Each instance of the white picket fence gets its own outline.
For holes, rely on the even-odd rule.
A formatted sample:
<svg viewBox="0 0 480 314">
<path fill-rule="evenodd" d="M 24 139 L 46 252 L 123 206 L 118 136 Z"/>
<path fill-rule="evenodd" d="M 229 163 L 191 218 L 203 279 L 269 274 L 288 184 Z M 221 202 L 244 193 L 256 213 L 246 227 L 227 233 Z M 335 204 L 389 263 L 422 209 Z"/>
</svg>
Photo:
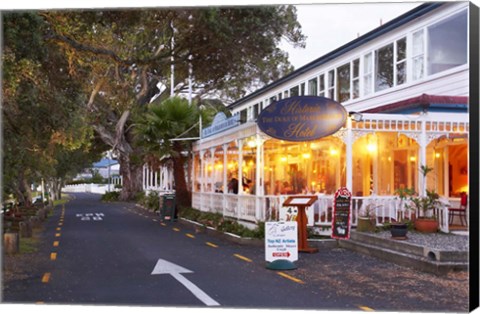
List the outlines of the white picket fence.
<svg viewBox="0 0 480 314">
<path fill-rule="evenodd" d="M 94 183 L 87 184 L 85 183 L 83 184 L 67 185 L 62 188 L 62 192 L 69 193 L 87 193 L 100 194 L 104 194 L 109 191 L 108 184 L 92 184 Z M 110 191 L 116 191 L 119 189 L 115 189 L 113 184 L 110 184 Z"/>
</svg>

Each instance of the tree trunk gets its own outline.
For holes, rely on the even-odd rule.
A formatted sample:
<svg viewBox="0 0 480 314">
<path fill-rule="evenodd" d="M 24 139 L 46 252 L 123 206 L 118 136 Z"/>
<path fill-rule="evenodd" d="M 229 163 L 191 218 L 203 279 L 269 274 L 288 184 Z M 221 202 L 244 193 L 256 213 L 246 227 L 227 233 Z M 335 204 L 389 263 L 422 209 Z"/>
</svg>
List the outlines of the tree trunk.
<svg viewBox="0 0 480 314">
<path fill-rule="evenodd" d="M 185 159 L 181 153 L 181 149 L 180 145 L 174 143 L 175 150 L 177 151 L 176 156 L 172 158 L 173 160 L 173 167 L 175 186 L 176 202 L 179 208 L 184 207 L 191 207 L 191 194 L 187 187 L 185 175 Z"/>
<path fill-rule="evenodd" d="M 61 198 L 61 191 L 63 183 L 63 180 L 59 178 L 54 178 L 50 180 L 49 185 L 51 190 L 50 197 L 50 199 L 53 201 L 62 199 Z"/>
<path fill-rule="evenodd" d="M 131 155 L 120 154 L 118 159 L 120 164 L 120 173 L 122 177 L 122 189 L 120 195 L 120 200 L 125 201 L 134 200 L 138 193 L 143 191 L 142 180 L 142 173 L 143 165 L 139 165 L 131 160 Z"/>
</svg>

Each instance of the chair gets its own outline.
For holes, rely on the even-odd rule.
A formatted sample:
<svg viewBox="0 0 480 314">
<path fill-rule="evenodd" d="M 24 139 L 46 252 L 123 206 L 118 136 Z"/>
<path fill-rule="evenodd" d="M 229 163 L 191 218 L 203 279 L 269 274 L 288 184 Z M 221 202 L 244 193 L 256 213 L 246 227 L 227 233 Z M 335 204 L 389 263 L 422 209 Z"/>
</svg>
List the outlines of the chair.
<svg viewBox="0 0 480 314">
<path fill-rule="evenodd" d="M 454 216 L 458 216 L 460 219 L 462 226 L 467 225 L 466 220 L 466 215 L 467 199 L 467 194 L 464 192 L 462 192 L 460 198 L 460 204 L 459 208 L 449 208 L 449 224 L 452 224 Z"/>
</svg>

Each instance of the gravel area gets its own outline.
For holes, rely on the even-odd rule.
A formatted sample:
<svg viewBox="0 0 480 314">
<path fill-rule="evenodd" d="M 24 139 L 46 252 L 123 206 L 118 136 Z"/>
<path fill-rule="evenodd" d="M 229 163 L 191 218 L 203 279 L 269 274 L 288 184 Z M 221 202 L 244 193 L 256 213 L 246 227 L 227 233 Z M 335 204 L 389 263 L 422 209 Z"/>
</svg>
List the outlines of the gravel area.
<svg viewBox="0 0 480 314">
<path fill-rule="evenodd" d="M 437 232 L 439 233 L 421 233 L 414 231 L 408 231 L 407 238 L 406 240 L 400 240 L 409 243 L 424 246 L 445 251 L 469 251 L 469 236 L 467 235 L 451 234 L 453 233 L 448 234 Z M 390 239 L 391 237 L 390 231 L 383 231 L 371 235 L 387 239 Z"/>
</svg>

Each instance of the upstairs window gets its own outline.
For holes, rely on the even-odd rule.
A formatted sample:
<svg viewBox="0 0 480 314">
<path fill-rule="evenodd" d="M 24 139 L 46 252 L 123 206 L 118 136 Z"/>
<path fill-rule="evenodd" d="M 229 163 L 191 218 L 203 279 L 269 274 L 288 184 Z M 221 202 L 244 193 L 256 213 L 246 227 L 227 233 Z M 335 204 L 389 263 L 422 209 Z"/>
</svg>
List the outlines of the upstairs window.
<svg viewBox="0 0 480 314">
<path fill-rule="evenodd" d="M 350 70 L 350 63 L 347 63 L 337 68 L 337 95 L 336 99 L 340 102 L 344 102 L 349 100 L 350 98 L 350 79 L 351 75 Z"/>
<path fill-rule="evenodd" d="M 393 56 L 394 48 L 392 43 L 381 48 L 375 51 L 375 64 L 376 68 L 375 79 L 375 91 L 377 92 L 394 86 L 393 60 Z"/>
<path fill-rule="evenodd" d="M 414 33 L 412 39 L 412 59 L 413 63 L 412 68 L 412 75 L 413 80 L 417 80 L 423 78 L 424 74 L 424 53 L 425 55 L 424 48 L 424 32 L 425 31 L 421 30 Z"/>
<path fill-rule="evenodd" d="M 397 41 L 396 42 L 396 56 L 395 54 L 396 62 L 396 85 L 400 85 L 406 82 L 407 68 L 407 54 L 406 50 L 407 46 L 406 38 L 403 38 Z"/>
<path fill-rule="evenodd" d="M 371 53 L 367 53 L 369 54 L 365 55 L 363 61 L 364 61 L 363 76 L 364 82 L 364 86 L 363 91 L 365 96 L 366 95 L 371 94 L 373 90 L 373 54 Z"/>
<path fill-rule="evenodd" d="M 334 99 L 335 95 L 335 70 L 330 70 L 328 73 L 328 98 L 333 99 Z"/>
<path fill-rule="evenodd" d="M 316 96 L 317 94 L 317 78 L 315 78 L 308 81 L 308 95 L 312 95 Z"/>
<path fill-rule="evenodd" d="M 428 60 L 427 69 L 429 75 L 453 68 L 467 63 L 468 39 L 467 29 L 468 25 L 467 11 L 465 10 L 427 28 L 428 34 Z"/>
<path fill-rule="evenodd" d="M 326 75 L 322 74 L 319 77 L 319 91 L 318 95 L 324 97 L 325 97 L 325 76 Z"/>
</svg>

